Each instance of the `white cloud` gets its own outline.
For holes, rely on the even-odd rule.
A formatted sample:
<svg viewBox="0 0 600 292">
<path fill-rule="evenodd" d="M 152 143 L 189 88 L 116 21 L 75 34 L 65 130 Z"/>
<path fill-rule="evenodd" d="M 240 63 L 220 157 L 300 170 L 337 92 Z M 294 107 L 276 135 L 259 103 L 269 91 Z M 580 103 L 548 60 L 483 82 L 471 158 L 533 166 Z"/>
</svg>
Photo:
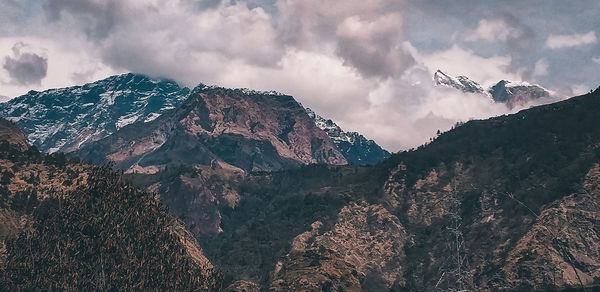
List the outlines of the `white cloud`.
<svg viewBox="0 0 600 292">
<path fill-rule="evenodd" d="M 533 73 L 534 76 L 543 76 L 548 75 L 548 71 L 549 65 L 546 59 L 539 59 L 535 64 L 535 65 Z"/>
<path fill-rule="evenodd" d="M 120 72 L 98 62 L 97 56 L 95 56 L 93 47 L 79 42 L 74 43 L 66 40 L 33 36 L 26 37 L 0 37 L 0 56 L 10 55 L 13 45 L 20 42 L 35 45 L 34 51 L 44 55 L 48 58 L 47 76 L 41 80 L 40 84 L 30 84 L 26 86 L 12 82 L 8 72 L 5 70 L 0 69 L 0 94 L 11 98 L 25 93 L 30 90 L 41 90 L 49 88 L 63 87 L 86 82 L 90 82 Z M 81 76 L 80 80 L 74 80 L 74 74 L 86 72 L 85 77 Z"/>
<path fill-rule="evenodd" d="M 591 32 L 581 34 L 561 35 L 551 35 L 547 38 L 546 43 L 547 46 L 552 49 L 556 49 L 581 46 L 589 45 L 597 43 L 597 37 L 595 31 L 589 31 Z"/>
<path fill-rule="evenodd" d="M 591 59 L 593 60 L 592 61 L 598 64 L 600 64 L 600 57 L 595 57 Z"/>
<path fill-rule="evenodd" d="M 516 39 L 520 37 L 524 32 L 520 29 L 512 26 L 508 24 L 505 20 L 501 19 L 483 19 L 479 21 L 478 26 L 471 34 L 466 37 L 466 41 L 473 41 L 484 40 L 492 42 L 493 41 L 502 41 L 504 42 L 510 39 Z"/>
<path fill-rule="evenodd" d="M 587 86 L 579 84 L 576 84 L 571 86 L 571 95 L 572 95 L 576 96 L 585 94 L 589 92 L 590 90 L 591 89 Z"/>
</svg>

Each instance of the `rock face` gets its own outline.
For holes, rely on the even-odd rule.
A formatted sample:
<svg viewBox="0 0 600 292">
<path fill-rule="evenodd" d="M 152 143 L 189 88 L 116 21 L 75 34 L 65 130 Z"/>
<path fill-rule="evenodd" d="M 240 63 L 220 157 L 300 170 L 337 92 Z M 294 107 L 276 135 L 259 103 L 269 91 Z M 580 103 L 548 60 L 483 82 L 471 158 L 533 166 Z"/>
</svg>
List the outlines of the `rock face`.
<svg viewBox="0 0 600 292">
<path fill-rule="evenodd" d="M 122 182 L 119 176 L 106 167 L 99 167 L 67 161 L 62 154 L 43 155 L 34 148 L 25 147 L 15 140 L 24 138 L 23 132 L 15 134 L 14 125 L 0 119 L 0 208 L 0 287 L 7 291 L 32 290 L 122 290 L 137 289 L 148 290 L 217 291 L 221 286 L 221 276 L 203 254 L 196 241 L 166 209 L 149 194 Z"/>
<path fill-rule="evenodd" d="M 503 80 L 486 90 L 477 83 L 464 76 L 454 77 L 446 74 L 438 69 L 433 78 L 436 85 L 444 86 L 456 89 L 468 93 L 480 94 L 499 103 L 504 103 L 510 109 L 521 107 L 536 100 L 546 100 L 551 103 L 551 95 L 549 91 L 538 85 L 529 84 L 525 82 L 514 82 Z"/>
<path fill-rule="evenodd" d="M 407 238 L 404 228 L 398 219 L 381 206 L 377 205 L 370 205 L 364 201 L 350 204 L 342 209 L 334 226 L 328 231 L 319 230 L 324 226 L 321 221 L 315 221 L 311 226 L 311 230 L 303 233 L 294 238 L 289 252 L 282 261 L 278 262 L 272 276 L 271 291 L 289 291 L 293 290 L 312 291 L 318 291 L 322 289 L 333 291 L 386 291 L 399 288 L 404 285 L 402 263 L 405 257 L 404 252 L 404 245 Z"/>
<path fill-rule="evenodd" d="M 118 167 L 129 172 L 154 173 L 169 165 L 179 164 L 194 165 L 211 165 L 222 164 L 248 171 L 268 171 L 286 169 L 305 164 L 320 163 L 338 165 L 348 163 L 324 131 L 318 129 L 301 106 L 290 96 L 211 87 L 198 87 L 187 101 L 181 107 L 147 123 L 136 123 L 126 127 L 106 138 L 82 148 L 75 155 L 100 163 L 112 160 Z"/>
<path fill-rule="evenodd" d="M 47 90 L 42 92 L 31 91 L 23 96 L 17 97 L 5 103 L 0 103 L 0 116 L 13 121 L 26 133 L 31 143 L 43 152 L 69 152 L 107 136 L 121 128 L 136 121 L 147 122 L 176 107 L 186 98 L 190 91 L 188 88 L 181 88 L 173 81 L 154 79 L 142 75 L 130 73 L 111 77 L 81 86 Z"/>
<path fill-rule="evenodd" d="M 307 113 L 319 128 L 326 132 L 328 136 L 332 139 L 334 143 L 347 160 L 349 164 L 356 165 L 373 165 L 378 163 L 389 157 L 390 153 L 378 145 L 375 141 L 366 139 L 364 136 L 356 132 L 345 132 L 336 124 L 332 120 L 323 118 L 315 113 L 310 109 L 306 108 Z"/>
</svg>

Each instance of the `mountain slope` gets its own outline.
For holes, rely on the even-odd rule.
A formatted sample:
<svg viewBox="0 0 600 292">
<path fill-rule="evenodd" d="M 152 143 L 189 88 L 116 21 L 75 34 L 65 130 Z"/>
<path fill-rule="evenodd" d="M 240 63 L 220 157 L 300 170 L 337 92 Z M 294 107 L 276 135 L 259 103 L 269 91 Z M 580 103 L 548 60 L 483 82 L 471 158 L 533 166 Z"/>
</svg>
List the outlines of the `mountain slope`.
<svg viewBox="0 0 600 292">
<path fill-rule="evenodd" d="M 196 165 L 213 165 L 219 163 L 248 171 L 285 169 L 311 163 L 346 164 L 346 161 L 325 132 L 317 128 L 301 106 L 290 96 L 268 93 L 262 93 L 211 87 L 198 87 L 187 101 L 180 107 L 148 123 L 135 123 L 106 138 L 82 148 L 74 154 L 99 163 L 109 161 L 115 162 L 117 167 L 130 172 L 145 172 L 154 173 L 169 165 L 177 164 Z"/>
<path fill-rule="evenodd" d="M 175 218 L 167 214 L 165 207 L 148 194 L 122 182 L 117 174 L 107 167 L 98 167 L 66 161 L 63 154 L 42 155 L 34 148 L 23 148 L 24 136 L 16 127 L 4 120 L 0 120 L 0 133 L 12 133 L 11 137 L 3 134 L 0 141 L 0 285 L 6 291 L 17 290 L 191 290 L 216 291 L 221 285 L 220 275 L 202 253 L 196 242 Z"/>
<path fill-rule="evenodd" d="M 277 173 L 248 175 L 238 186 L 239 199 L 234 206 L 220 205 L 222 233 L 200 235 L 199 239 L 209 259 L 223 269 L 232 286 L 253 282 L 263 288 L 278 291 L 300 290 L 315 291 L 450 290 L 507 291 L 540 291 L 599 287 L 600 283 L 600 249 L 598 237 L 600 230 L 600 132 L 599 124 L 600 90 L 590 94 L 496 118 L 472 121 L 441 135 L 431 143 L 413 151 L 399 153 L 375 167 L 329 166 L 311 166 Z"/>
<path fill-rule="evenodd" d="M 100 139 L 131 123 L 138 121 L 146 122 L 156 118 L 163 113 L 178 106 L 189 94 L 190 89 L 179 87 L 174 81 L 152 79 L 143 75 L 129 73 L 111 77 L 81 86 L 47 90 L 42 92 L 31 91 L 23 96 L 17 97 L 5 103 L 0 103 L 0 116 L 14 121 L 27 135 L 31 143 L 43 152 L 67 152 L 75 150 L 89 143 Z"/>
<path fill-rule="evenodd" d="M 351 165 L 373 165 L 378 163 L 389 157 L 390 153 L 383 149 L 372 140 L 369 140 L 359 133 L 355 132 L 345 132 L 336 124 L 332 120 L 328 120 L 318 115 L 308 108 L 306 108 L 307 113 L 319 128 L 326 132 L 340 151 Z"/>
</svg>

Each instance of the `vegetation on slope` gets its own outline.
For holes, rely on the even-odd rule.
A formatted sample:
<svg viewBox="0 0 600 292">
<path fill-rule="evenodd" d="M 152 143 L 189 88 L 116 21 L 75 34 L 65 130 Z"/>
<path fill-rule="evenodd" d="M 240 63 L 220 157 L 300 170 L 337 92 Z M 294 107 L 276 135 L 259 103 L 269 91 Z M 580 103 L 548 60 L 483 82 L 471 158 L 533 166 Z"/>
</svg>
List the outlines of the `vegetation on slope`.
<svg viewBox="0 0 600 292">
<path fill-rule="evenodd" d="M 66 160 L 63 154 L 42 155 L 33 147 L 24 151 L 8 141 L 3 139 L 0 143 L 0 214 L 4 219 L 0 229 L 0 286 L 4 290 L 193 290 L 209 291 L 219 289 L 221 284 L 220 275 L 203 255 L 192 236 L 169 214 L 164 206 L 147 193 L 121 181 L 119 174 L 113 172 L 110 166 L 98 167 Z"/>
</svg>

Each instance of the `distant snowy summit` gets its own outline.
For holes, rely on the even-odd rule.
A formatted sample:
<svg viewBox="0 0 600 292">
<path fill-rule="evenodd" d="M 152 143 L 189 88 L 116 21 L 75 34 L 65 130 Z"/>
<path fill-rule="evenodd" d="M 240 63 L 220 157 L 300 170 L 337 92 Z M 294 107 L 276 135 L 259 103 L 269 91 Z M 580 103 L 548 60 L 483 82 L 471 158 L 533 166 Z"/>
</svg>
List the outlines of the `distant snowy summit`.
<svg viewBox="0 0 600 292">
<path fill-rule="evenodd" d="M 469 93 L 480 93 L 482 94 L 486 92 L 481 85 L 471 80 L 467 76 L 462 76 L 454 77 L 446 74 L 440 70 L 437 70 L 434 74 L 434 80 L 436 85 L 442 85 L 461 90 L 461 91 Z"/>
<path fill-rule="evenodd" d="M 485 89 L 478 83 L 465 76 L 454 77 L 445 73 L 438 69 L 434 74 L 433 79 L 434 83 L 439 86 L 444 86 L 456 89 L 466 93 L 480 94 L 490 98 L 496 102 L 505 104 L 510 109 L 523 106 L 533 101 L 551 97 L 551 92 L 539 85 L 534 84 L 530 84 L 526 82 L 518 82 L 503 80 L 487 89 Z"/>
</svg>

